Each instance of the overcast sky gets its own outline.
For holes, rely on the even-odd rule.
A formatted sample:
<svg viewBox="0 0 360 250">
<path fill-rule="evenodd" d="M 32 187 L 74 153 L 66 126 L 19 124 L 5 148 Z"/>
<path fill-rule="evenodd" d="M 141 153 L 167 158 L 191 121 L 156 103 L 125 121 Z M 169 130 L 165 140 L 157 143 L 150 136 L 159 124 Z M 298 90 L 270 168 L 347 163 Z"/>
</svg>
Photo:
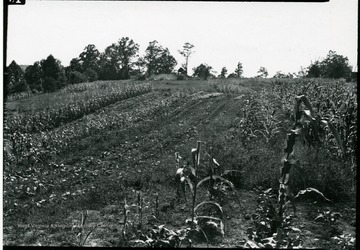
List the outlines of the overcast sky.
<svg viewBox="0 0 360 250">
<path fill-rule="evenodd" d="M 242 62 L 244 69 L 244 76 L 255 76 L 261 65 L 267 68 L 271 77 L 278 71 L 286 72 L 298 72 L 301 66 L 307 67 L 314 60 L 325 57 L 329 50 L 334 50 L 339 54 L 347 56 L 352 67 L 357 65 L 357 28 L 358 22 L 357 13 L 358 5 L 357 0 L 331 0 L 327 3 L 297 3 L 213 2 L 149 2 L 109 1 L 41 1 L 27 0 L 25 6 L 9 6 L 7 48 L 7 64 L 14 60 L 21 65 L 28 65 L 45 58 L 50 54 L 60 60 L 64 66 L 69 65 L 70 60 L 80 54 L 88 44 L 94 44 L 101 53 L 106 47 L 116 42 L 122 37 L 128 36 L 140 45 L 140 55 L 143 55 L 150 41 L 157 40 L 162 46 L 167 47 L 178 62 L 177 69 L 184 61 L 177 51 L 186 41 L 195 45 L 195 53 L 190 57 L 189 68 L 193 68 L 201 63 L 207 63 L 219 74 L 223 66 L 227 67 L 229 73 L 233 72 L 238 62 Z"/>
</svg>

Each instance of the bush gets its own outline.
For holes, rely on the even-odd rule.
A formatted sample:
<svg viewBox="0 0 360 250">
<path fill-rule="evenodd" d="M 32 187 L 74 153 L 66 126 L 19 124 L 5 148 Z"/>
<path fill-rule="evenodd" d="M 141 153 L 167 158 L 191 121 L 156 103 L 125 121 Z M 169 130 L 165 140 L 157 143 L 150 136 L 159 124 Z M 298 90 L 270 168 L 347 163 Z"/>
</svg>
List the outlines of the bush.
<svg viewBox="0 0 360 250">
<path fill-rule="evenodd" d="M 71 71 L 69 74 L 68 78 L 68 82 L 71 84 L 82 83 L 82 82 L 86 82 L 88 81 L 88 77 L 85 75 L 77 71 Z"/>
<path fill-rule="evenodd" d="M 187 77 L 183 74 L 179 74 L 181 75 L 177 75 L 177 80 L 187 80 Z"/>
<path fill-rule="evenodd" d="M 20 80 L 22 81 L 16 82 L 14 83 L 10 90 L 10 93 L 16 93 L 23 92 L 31 90 L 30 89 L 25 80 Z"/>
<path fill-rule="evenodd" d="M 88 81 L 93 82 L 91 81 L 96 81 L 98 79 L 98 75 L 96 71 L 92 69 L 87 69 L 84 73 L 85 75 L 88 79 Z"/>
<path fill-rule="evenodd" d="M 146 77 L 144 73 L 143 75 L 139 75 L 137 78 L 137 80 L 146 80 Z"/>
<path fill-rule="evenodd" d="M 61 88 L 61 83 L 57 80 L 53 79 L 55 78 L 49 77 L 45 77 L 44 79 L 43 86 L 43 90 L 46 92 L 52 92 L 56 91 L 56 90 Z"/>
</svg>

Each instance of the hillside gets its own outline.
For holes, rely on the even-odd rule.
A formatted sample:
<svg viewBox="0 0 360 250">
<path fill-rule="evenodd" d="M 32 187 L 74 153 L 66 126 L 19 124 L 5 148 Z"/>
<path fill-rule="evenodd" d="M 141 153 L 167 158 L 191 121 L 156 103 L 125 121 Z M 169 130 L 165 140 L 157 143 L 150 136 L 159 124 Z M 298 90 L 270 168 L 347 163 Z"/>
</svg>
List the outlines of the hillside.
<svg viewBox="0 0 360 250">
<path fill-rule="evenodd" d="M 174 179 L 177 166 L 174 157 L 176 151 L 182 157 L 181 164 L 192 165 L 191 149 L 196 147 L 198 141 L 202 141 L 200 164 L 197 170 L 199 179 L 207 176 L 213 157 L 220 164 L 223 177 L 235 184 L 233 189 L 218 180 L 214 200 L 223 208 L 224 236 L 207 228 L 208 242 L 197 234 L 191 237 L 194 247 L 238 247 L 247 244 L 258 244 L 272 232 L 267 226 L 273 218 L 265 212 L 270 200 L 277 201 L 281 162 L 286 136 L 292 125 L 293 93 L 309 83 L 286 80 L 277 83 L 273 80 L 243 79 L 242 81 L 234 80 L 185 81 L 165 80 L 146 82 L 99 82 L 82 84 L 50 94 L 43 94 L 7 103 L 4 143 L 4 245 L 99 246 L 143 246 L 144 234 L 150 233 L 152 228 L 162 225 L 173 231 L 188 227 L 185 220 L 191 216 L 191 194 L 189 185 L 186 192 L 187 201 L 176 199 L 176 185 Z M 324 140 L 331 146 L 318 147 L 296 144 L 296 156 L 301 163 L 305 174 L 291 173 L 293 193 L 305 188 L 301 179 L 306 179 L 306 187 L 316 188 L 332 201 L 310 194 L 296 201 L 297 213 L 295 217 L 291 208 L 285 214 L 292 220 L 287 240 L 300 243 L 304 247 L 336 248 L 338 242 L 354 249 L 355 225 L 355 187 L 349 161 L 344 159 L 339 167 L 339 157 L 334 156 L 334 140 L 326 129 Z M 354 85 L 338 82 L 342 87 L 335 91 L 347 91 L 347 105 L 354 104 L 351 115 L 356 114 L 357 106 Z M 207 186 L 198 189 L 197 204 L 208 199 Z M 122 221 L 127 214 L 127 236 L 129 241 L 139 239 L 143 241 L 124 242 Z M 310 87 L 307 95 L 315 108 L 317 103 L 313 96 L 315 87 Z M 345 145 L 350 158 L 354 146 L 350 138 Z M 201 214 L 217 214 L 212 209 L 205 206 Z M 312 86 L 326 86 L 333 83 L 313 81 Z M 336 109 L 347 115 L 350 106 Z M 139 211 L 139 193 L 145 199 Z M 232 174 L 225 175 L 226 170 L 238 170 Z M 125 202 L 130 206 L 124 214 Z M 350 185 L 344 186 L 344 180 L 349 180 Z M 324 107 L 324 116 L 328 114 Z"/>
</svg>

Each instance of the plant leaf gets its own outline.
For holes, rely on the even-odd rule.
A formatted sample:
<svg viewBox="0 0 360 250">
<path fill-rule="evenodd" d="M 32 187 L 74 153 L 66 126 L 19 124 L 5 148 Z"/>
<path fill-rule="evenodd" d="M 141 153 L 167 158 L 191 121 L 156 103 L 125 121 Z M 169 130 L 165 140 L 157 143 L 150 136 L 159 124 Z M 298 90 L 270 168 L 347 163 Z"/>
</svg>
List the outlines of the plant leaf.
<svg viewBox="0 0 360 250">
<path fill-rule="evenodd" d="M 194 218 L 199 219 L 199 218 L 202 219 L 206 219 L 215 220 L 222 221 L 222 219 L 216 217 L 210 216 L 197 216 Z"/>
<path fill-rule="evenodd" d="M 189 177 L 186 176 L 185 178 L 185 182 L 186 180 L 188 184 L 192 193 L 194 192 L 193 184 L 192 183 Z"/>
<path fill-rule="evenodd" d="M 337 130 L 330 121 L 324 120 L 320 120 L 328 126 L 330 130 L 333 134 L 337 142 L 338 143 L 343 154 L 345 154 L 345 152 L 342 141 L 339 134 Z"/>
<path fill-rule="evenodd" d="M 217 175 L 213 175 L 212 178 L 214 179 L 218 179 L 226 183 L 232 188 L 234 188 L 234 184 L 231 182 L 222 177 Z M 200 181 L 199 182 L 196 187 L 199 188 L 199 186 L 210 179 L 210 176 L 208 176 L 204 178 Z"/>
<path fill-rule="evenodd" d="M 310 102 L 306 96 L 304 95 L 302 95 L 295 97 L 299 99 L 299 105 L 302 101 L 306 107 L 310 112 L 310 114 L 313 118 L 314 116 L 314 114 L 312 106 L 310 103 Z"/>
<path fill-rule="evenodd" d="M 194 208 L 194 212 L 201 206 L 207 204 L 211 204 L 217 206 L 220 211 L 222 216 L 223 216 L 223 212 L 222 208 L 218 203 L 210 201 L 203 201 Z"/>
<path fill-rule="evenodd" d="M 185 167 L 189 169 L 190 169 L 191 173 L 195 178 L 196 174 L 196 173 L 194 168 L 190 166 Z"/>
<path fill-rule="evenodd" d="M 225 170 L 221 175 L 221 176 L 226 175 L 229 173 L 234 172 L 244 173 L 244 171 L 236 170 Z"/>
<path fill-rule="evenodd" d="M 310 121 L 314 119 L 312 115 L 311 114 L 310 110 L 305 109 L 304 111 L 303 111 L 308 120 L 310 120 Z"/>
<path fill-rule="evenodd" d="M 295 199 L 299 197 L 300 195 L 304 195 L 305 193 L 314 192 L 318 194 L 324 198 L 325 200 L 330 201 L 330 200 L 325 197 L 324 194 L 317 190 L 318 189 L 313 188 L 309 187 L 311 188 L 307 188 L 304 190 L 300 190 L 296 196 L 293 198 Z"/>
<path fill-rule="evenodd" d="M 248 240 L 245 244 L 245 248 L 260 248 L 260 246 L 255 242 L 251 240 Z"/>
<path fill-rule="evenodd" d="M 215 160 L 217 159 L 212 158 L 214 159 L 212 159 L 214 164 L 219 167 L 221 165 Z"/>
</svg>

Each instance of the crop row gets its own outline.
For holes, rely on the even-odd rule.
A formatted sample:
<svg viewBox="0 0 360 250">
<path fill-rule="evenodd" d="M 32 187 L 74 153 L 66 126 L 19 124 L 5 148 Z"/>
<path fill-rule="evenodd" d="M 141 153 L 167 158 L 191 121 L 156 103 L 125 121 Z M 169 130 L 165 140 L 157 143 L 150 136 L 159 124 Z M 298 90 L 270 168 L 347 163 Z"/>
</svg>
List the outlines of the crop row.
<svg viewBox="0 0 360 250">
<path fill-rule="evenodd" d="M 345 152 L 345 158 L 353 158 L 354 163 L 356 158 L 357 124 L 357 96 L 356 85 L 340 80 L 312 79 L 272 80 L 272 82 L 263 82 L 268 87 L 256 92 L 248 87 L 248 83 L 241 79 L 230 81 L 213 81 L 211 84 L 217 91 L 232 94 L 237 94 L 242 93 L 246 90 L 250 90 L 250 96 L 253 96 L 251 102 L 243 106 L 244 117 L 241 121 L 243 126 L 243 131 L 251 137 L 262 134 L 268 140 L 278 132 L 278 128 L 287 121 L 294 121 L 296 114 L 293 114 L 294 106 L 293 97 L 299 95 L 305 95 L 310 101 L 314 109 L 317 125 L 321 130 L 325 127 L 321 122 L 320 117 L 326 119 L 332 123 L 339 133 Z M 339 151 L 335 145 L 337 144 L 334 136 L 327 134 L 324 139 L 324 145 L 332 155 L 338 155 Z"/>
<path fill-rule="evenodd" d="M 290 97 L 301 94 L 307 96 L 311 103 L 315 113 L 317 122 L 320 123 L 319 117 L 325 118 L 333 124 L 339 133 L 345 152 L 345 157 L 356 157 L 357 127 L 357 96 L 356 85 L 343 81 L 317 80 L 299 81 L 298 83 L 292 84 L 284 80 L 277 80 L 268 95 L 274 96 L 281 103 L 283 112 L 294 119 L 295 114 L 292 112 L 294 105 L 294 103 Z M 330 136 L 325 142 L 328 148 L 335 148 L 336 142 L 334 137 Z M 333 150 L 331 150 L 333 155 L 337 153 Z"/>
<path fill-rule="evenodd" d="M 125 84 L 122 88 L 113 89 L 111 92 L 107 91 L 101 92 L 101 90 L 96 90 L 99 92 L 97 95 L 91 96 L 88 100 L 80 99 L 73 103 L 70 103 L 60 107 L 51 109 L 44 109 L 38 112 L 24 113 L 15 115 L 11 115 L 5 119 L 5 131 L 8 130 L 8 133 L 13 133 L 17 132 L 24 133 L 34 133 L 49 130 L 61 126 L 61 125 L 78 119 L 84 116 L 92 113 L 101 108 L 126 99 L 147 93 L 152 90 L 152 84 L 147 83 Z"/>
<path fill-rule="evenodd" d="M 136 126 L 136 122 L 141 122 L 165 115 L 164 112 L 168 112 L 168 106 L 182 98 L 182 95 L 173 95 L 162 98 L 156 98 L 157 92 L 144 97 L 132 99 L 125 103 L 124 106 L 130 103 L 138 105 L 134 109 L 118 111 L 115 107 L 95 114 L 86 116 L 76 122 L 67 124 L 58 128 L 48 131 L 44 131 L 37 133 L 24 133 L 17 131 L 10 133 L 4 135 L 4 142 L 5 152 L 4 157 L 6 162 L 30 164 L 48 159 L 60 153 L 71 149 L 72 142 L 87 136 L 99 133 L 104 130 L 113 129 L 121 129 Z M 146 98 L 149 100 L 144 100 Z"/>
<path fill-rule="evenodd" d="M 4 138 L 4 192 L 6 199 L 6 205 L 12 212 L 16 211 L 21 202 L 21 197 L 29 197 L 34 201 L 32 205 L 41 206 L 57 198 L 51 190 L 63 190 L 63 196 L 59 198 L 65 199 L 70 194 L 68 185 L 64 190 L 64 185 L 73 184 L 75 179 L 84 183 L 90 180 L 78 180 L 76 170 L 73 176 L 67 174 L 74 171 L 73 166 L 66 170 L 64 166 L 59 166 L 54 163 L 57 155 L 77 148 L 79 140 L 88 136 L 100 134 L 104 131 L 115 129 L 121 131 L 134 128 L 144 123 L 151 122 L 154 118 L 159 119 L 164 116 L 168 116 L 177 102 L 183 98 L 183 94 L 163 95 L 161 99 L 157 96 L 162 94 L 152 92 L 140 97 L 136 97 L 116 106 L 110 107 L 101 112 L 87 116 L 73 123 L 67 124 L 59 128 L 52 130 L 33 134 L 16 132 Z M 81 195 L 85 190 L 77 192 L 71 192 L 71 196 Z M 136 104 L 136 108 L 126 110 L 125 106 Z M 49 184 L 47 180 L 56 178 L 56 183 Z M 93 172 L 83 169 L 81 170 L 92 174 L 83 174 L 89 176 L 93 176 Z M 122 113 L 116 111 L 120 109 L 125 109 Z"/>
</svg>

